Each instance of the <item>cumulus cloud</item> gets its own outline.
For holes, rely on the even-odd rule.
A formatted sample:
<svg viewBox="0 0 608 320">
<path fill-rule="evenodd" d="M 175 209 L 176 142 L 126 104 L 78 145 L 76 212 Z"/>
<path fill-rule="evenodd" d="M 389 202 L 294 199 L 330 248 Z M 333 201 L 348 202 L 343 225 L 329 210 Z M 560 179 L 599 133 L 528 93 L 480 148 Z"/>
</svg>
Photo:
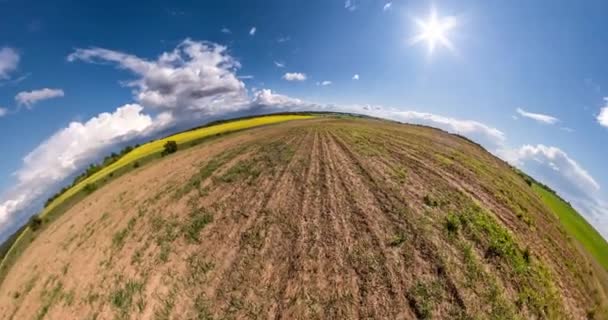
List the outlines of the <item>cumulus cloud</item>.
<svg viewBox="0 0 608 320">
<path fill-rule="evenodd" d="M 0 107 L 0 117 L 2 117 L 8 114 L 8 109 Z"/>
<path fill-rule="evenodd" d="M 541 181 L 557 191 L 560 195 L 569 200 L 578 211 L 608 239 L 608 204 L 602 200 L 600 193 L 600 185 L 587 170 L 560 148 L 540 144 L 538 145 L 526 145 L 511 151 L 508 161 L 523 168 Z"/>
<path fill-rule="evenodd" d="M 352 78 L 352 80 L 359 80 L 360 79 L 359 74 L 354 74 Z"/>
<path fill-rule="evenodd" d="M 392 6 L 392 2 L 387 2 L 383 7 L 383 11 L 385 11 L 390 10 Z"/>
<path fill-rule="evenodd" d="M 169 111 L 178 115 L 196 113 L 202 116 L 217 114 L 230 109 L 234 111 L 242 108 L 247 101 L 247 95 L 244 83 L 237 78 L 236 71 L 241 65 L 227 53 L 226 47 L 207 42 L 199 42 L 186 39 L 174 51 L 162 53 L 154 62 L 129 54 L 100 48 L 78 49 L 68 56 L 68 61 L 105 62 L 115 63 L 119 68 L 129 70 L 140 78 L 125 84 L 134 89 L 134 98 L 141 105 L 163 111 Z"/>
<path fill-rule="evenodd" d="M 525 117 L 536 121 L 540 123 L 547 124 L 553 124 L 558 123 L 559 119 L 552 116 L 538 113 L 535 113 L 529 112 L 520 108 L 516 108 L 516 112 L 523 117 Z"/>
<path fill-rule="evenodd" d="M 83 167 L 95 160 L 99 155 L 110 147 L 138 136 L 144 136 L 162 128 L 171 123 L 171 117 L 166 114 L 161 114 L 155 117 L 142 113 L 143 107 L 136 104 L 128 104 L 118 108 L 112 113 L 102 113 L 84 122 L 72 122 L 66 127 L 56 132 L 23 158 L 23 166 L 13 174 L 17 181 L 16 185 L 0 198 L 0 235 L 6 230 L 7 226 L 6 222 L 20 211 L 25 209 L 60 183 Z"/>
<path fill-rule="evenodd" d="M 43 88 L 43 89 L 28 91 L 19 92 L 15 97 L 15 101 L 20 105 L 24 105 L 28 108 L 30 108 L 35 104 L 41 101 L 64 96 L 64 91 L 60 89 Z"/>
<path fill-rule="evenodd" d="M 16 69 L 20 60 L 20 56 L 15 49 L 13 49 L 8 47 L 4 47 L 0 49 L 0 80 L 5 80 L 10 78 L 10 73 Z"/>
<path fill-rule="evenodd" d="M 283 79 L 287 80 L 288 81 L 305 81 L 307 78 L 306 74 L 297 72 L 291 73 L 290 74 L 289 72 L 284 74 Z"/>
<path fill-rule="evenodd" d="M 597 117 L 597 120 L 599 124 L 605 127 L 608 127 L 608 98 L 607 96 L 604 100 L 606 104 L 600 111 L 600 112 Z"/>
<path fill-rule="evenodd" d="M 257 30 L 257 29 L 255 26 L 251 28 L 249 32 L 250 37 L 251 36 L 254 36 L 256 34 Z"/>
</svg>

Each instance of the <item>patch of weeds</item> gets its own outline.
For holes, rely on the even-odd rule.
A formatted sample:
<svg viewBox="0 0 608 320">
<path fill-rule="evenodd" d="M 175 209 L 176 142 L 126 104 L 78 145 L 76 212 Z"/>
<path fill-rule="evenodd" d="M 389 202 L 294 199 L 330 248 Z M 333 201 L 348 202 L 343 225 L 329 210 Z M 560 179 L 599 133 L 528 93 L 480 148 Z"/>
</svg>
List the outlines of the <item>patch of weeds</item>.
<svg viewBox="0 0 608 320">
<path fill-rule="evenodd" d="M 172 312 L 175 305 L 175 298 L 176 292 L 174 288 L 164 297 L 160 297 L 160 306 L 155 309 L 154 314 L 154 320 L 169 320 Z"/>
<path fill-rule="evenodd" d="M 120 249 L 124 246 L 127 234 L 128 234 L 128 230 L 126 229 L 122 229 L 114 234 L 112 238 L 112 244 L 115 249 Z"/>
<path fill-rule="evenodd" d="M 130 314 L 131 309 L 135 296 L 139 295 L 143 292 L 144 286 L 143 282 L 132 280 L 127 280 L 124 286 L 120 286 L 113 291 L 109 297 L 111 305 L 114 307 L 118 315 L 122 318 L 128 318 Z"/>
<path fill-rule="evenodd" d="M 254 179 L 258 177 L 261 173 L 259 169 L 255 167 L 255 162 L 251 160 L 242 160 L 229 169 L 218 179 L 225 183 L 230 183 L 247 179 Z"/>
<path fill-rule="evenodd" d="M 407 291 L 407 298 L 418 319 L 428 319 L 432 317 L 432 312 L 436 305 L 440 303 L 443 298 L 443 289 L 440 282 L 436 281 L 425 282 L 423 281 L 419 281 Z"/>
<path fill-rule="evenodd" d="M 89 292 L 85 298 L 85 302 L 89 305 L 93 305 L 94 303 L 100 299 L 100 294 L 95 292 Z"/>
<path fill-rule="evenodd" d="M 458 234 L 458 231 L 460 227 L 460 221 L 458 217 L 458 216 L 453 213 L 449 213 L 446 217 L 445 222 L 445 226 L 447 231 L 449 235 L 453 236 Z"/>
<path fill-rule="evenodd" d="M 45 289 L 41 294 L 42 304 L 37 313 L 35 319 L 40 320 L 44 318 L 50 309 L 58 300 L 62 298 L 63 290 L 63 285 L 61 282 L 57 282 L 55 286 L 49 291 Z"/>
<path fill-rule="evenodd" d="M 202 257 L 197 253 L 193 253 L 187 258 L 188 272 L 188 277 L 187 281 L 192 284 L 200 284 L 204 279 L 207 273 L 214 267 L 213 263 L 208 262 Z"/>
<path fill-rule="evenodd" d="M 167 262 L 171 251 L 171 248 L 169 244 L 170 243 L 164 242 L 160 244 L 159 260 L 162 262 Z"/>
<path fill-rule="evenodd" d="M 139 248 L 135 250 L 131 258 L 131 264 L 141 264 L 143 257 L 143 249 Z"/>
<path fill-rule="evenodd" d="M 404 233 L 406 232 L 401 231 L 394 235 L 393 237 L 389 242 L 389 246 L 395 247 L 399 246 L 404 243 L 407 239 L 407 234 Z"/>
<path fill-rule="evenodd" d="M 194 320 L 211 320 L 214 318 L 209 310 L 209 309 L 208 305 L 204 298 L 203 294 L 200 294 L 195 298 L 193 307 L 194 315 Z"/>
<path fill-rule="evenodd" d="M 441 204 L 440 203 L 436 198 L 429 194 L 430 195 L 426 195 L 423 197 L 423 201 L 426 206 L 433 207 L 437 207 Z"/>
<path fill-rule="evenodd" d="M 407 171 L 404 167 L 400 166 L 397 166 L 399 167 L 393 169 L 393 176 L 397 181 L 401 183 L 405 183 L 407 181 L 407 177 L 408 175 Z"/>
<path fill-rule="evenodd" d="M 550 318 L 563 312 L 563 308 L 561 304 L 549 270 L 538 260 L 532 261 L 529 249 L 522 249 L 507 229 L 501 225 L 488 213 L 476 205 L 471 205 L 459 215 L 461 225 L 464 234 L 476 242 L 480 249 L 485 250 L 485 258 L 496 265 L 510 280 L 516 283 L 519 304 L 527 306 L 528 310 L 534 315 L 542 318 L 546 317 Z"/>
<path fill-rule="evenodd" d="M 199 242 L 199 233 L 205 226 L 213 221 L 213 216 L 204 210 L 202 209 L 197 209 L 190 213 L 188 218 L 185 222 L 182 227 L 182 231 L 187 240 L 194 242 Z"/>
</svg>

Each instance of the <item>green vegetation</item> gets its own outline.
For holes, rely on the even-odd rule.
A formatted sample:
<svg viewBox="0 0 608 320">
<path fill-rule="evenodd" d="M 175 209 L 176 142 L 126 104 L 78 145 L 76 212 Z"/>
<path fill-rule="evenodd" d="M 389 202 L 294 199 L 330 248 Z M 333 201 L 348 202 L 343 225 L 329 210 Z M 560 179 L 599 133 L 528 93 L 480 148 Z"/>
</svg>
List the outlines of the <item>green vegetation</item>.
<svg viewBox="0 0 608 320">
<path fill-rule="evenodd" d="M 109 295 L 110 302 L 115 309 L 117 313 L 118 318 L 122 319 L 126 319 L 130 317 L 130 312 L 137 296 L 141 296 L 144 288 L 144 283 L 139 281 L 131 280 L 127 280 L 124 284 L 124 286 L 119 286 Z M 141 305 L 141 302 L 137 301 L 137 306 Z M 138 307 L 140 312 L 142 308 Z"/>
<path fill-rule="evenodd" d="M 532 187 L 535 192 L 540 196 L 543 201 L 559 219 L 566 230 L 572 236 L 608 271 L 608 244 L 600 234 L 575 210 L 566 202 L 554 193 L 538 184 L 534 183 Z"/>
<path fill-rule="evenodd" d="M 161 152 L 161 156 L 164 156 L 177 152 L 178 148 L 176 141 L 172 140 L 168 140 L 163 147 L 163 151 Z"/>
<path fill-rule="evenodd" d="M 194 242 L 199 242 L 199 233 L 205 226 L 213 221 L 213 216 L 201 209 L 193 211 L 186 222 L 183 226 L 183 230 L 184 234 L 189 241 Z"/>
</svg>

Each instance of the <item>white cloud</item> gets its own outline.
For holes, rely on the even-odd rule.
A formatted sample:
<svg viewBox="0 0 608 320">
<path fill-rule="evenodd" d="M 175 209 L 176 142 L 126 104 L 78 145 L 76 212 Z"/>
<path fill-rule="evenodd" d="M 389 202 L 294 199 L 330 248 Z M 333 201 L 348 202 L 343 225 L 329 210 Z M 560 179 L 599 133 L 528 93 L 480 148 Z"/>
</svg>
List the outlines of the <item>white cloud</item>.
<svg viewBox="0 0 608 320">
<path fill-rule="evenodd" d="M 283 68 L 285 67 L 285 63 L 284 62 L 274 61 L 275 66 L 279 68 Z"/>
<path fill-rule="evenodd" d="M 230 34 L 232 33 L 230 29 L 225 27 L 223 27 L 220 31 L 225 34 Z"/>
<path fill-rule="evenodd" d="M 598 191 L 600 187 L 590 174 L 575 161 L 569 157 L 567 153 L 556 147 L 539 144 L 535 146 L 531 145 L 523 145 L 518 151 L 518 156 L 517 158 L 520 163 L 525 163 L 531 161 L 548 165 L 551 169 L 560 173 L 560 175 L 568 181 L 570 185 L 576 186 L 579 190 L 590 191 Z"/>
<path fill-rule="evenodd" d="M 392 6 L 392 2 L 387 2 L 383 7 L 383 11 L 385 11 L 390 10 Z"/>
<path fill-rule="evenodd" d="M 328 86 L 332 84 L 332 81 L 324 80 L 326 81 L 318 82 L 315 84 L 318 86 Z"/>
<path fill-rule="evenodd" d="M 516 108 L 516 112 L 522 116 L 536 121 L 540 123 L 547 124 L 554 124 L 560 121 L 559 120 L 559 119 L 552 116 L 538 113 L 535 113 L 529 112 L 520 108 Z"/>
<path fill-rule="evenodd" d="M 28 91 L 19 92 L 15 97 L 15 101 L 20 105 L 23 105 L 30 109 L 32 106 L 40 101 L 64 96 L 64 91 L 60 89 L 55 89 L 43 88 L 43 89 Z"/>
<path fill-rule="evenodd" d="M 294 72 L 296 73 L 289 73 L 289 72 L 284 74 L 283 79 L 284 79 L 288 81 L 305 81 L 307 78 L 306 74 L 302 73 Z"/>
<path fill-rule="evenodd" d="M 352 80 L 359 80 L 360 78 L 359 74 L 354 74 L 352 78 Z"/>
<path fill-rule="evenodd" d="M 509 152 L 508 161 L 520 167 L 554 189 L 560 195 L 569 200 L 578 211 L 608 239 L 608 204 L 602 200 L 600 193 L 600 185 L 587 170 L 560 148 L 540 144 L 538 145 L 525 145 Z"/>
<path fill-rule="evenodd" d="M 358 3 L 357 5 L 356 0 L 345 0 L 344 8 L 350 11 L 355 11 L 358 7 Z"/>
<path fill-rule="evenodd" d="M 281 37 L 277 38 L 277 42 L 279 43 L 283 43 L 291 40 L 290 36 L 283 36 L 285 37 Z"/>
<path fill-rule="evenodd" d="M 171 117 L 167 114 L 161 114 L 155 118 L 142 113 L 143 107 L 136 104 L 129 104 L 118 108 L 112 113 L 102 113 L 85 122 L 72 122 L 66 127 L 58 131 L 24 157 L 22 167 L 14 173 L 17 180 L 16 185 L 0 198 L 0 235 L 6 230 L 8 220 L 20 211 L 25 209 L 60 183 L 67 177 L 72 175 L 97 158 L 106 149 L 118 143 L 130 140 L 134 137 L 148 134 L 165 127 L 171 123 Z"/>
<path fill-rule="evenodd" d="M 600 111 L 600 112 L 597 117 L 598 123 L 603 126 L 608 127 L 608 98 L 607 96 L 604 100 L 606 104 Z"/>
<path fill-rule="evenodd" d="M 8 114 L 8 109 L 0 107 L 0 117 L 2 117 Z"/>
<path fill-rule="evenodd" d="M 254 36 L 256 34 L 257 30 L 257 29 L 255 26 L 251 28 L 249 32 L 249 35 Z"/>
<path fill-rule="evenodd" d="M 262 90 L 255 93 L 252 104 L 256 107 L 262 107 L 266 109 L 273 109 L 285 111 L 333 111 L 362 114 L 409 123 L 426 125 L 440 128 L 449 132 L 464 135 L 472 139 L 493 150 L 495 150 L 502 147 L 506 139 L 505 134 L 501 131 L 477 121 L 460 119 L 442 116 L 434 114 L 407 110 L 391 109 L 380 106 L 360 105 L 334 105 L 320 104 L 308 102 L 282 95 L 273 93 L 269 90 Z"/>
<path fill-rule="evenodd" d="M 11 48 L 7 47 L 0 48 L 0 80 L 5 80 L 10 78 L 9 74 L 16 69 L 20 60 L 20 56 L 17 51 Z"/>
<path fill-rule="evenodd" d="M 134 99 L 143 106 L 165 111 L 169 111 L 176 115 L 190 116 L 194 111 L 200 116 L 218 114 L 227 111 L 234 111 L 244 107 L 247 102 L 247 94 L 244 83 L 236 76 L 235 72 L 241 65 L 227 53 L 226 47 L 207 42 L 199 42 L 186 39 L 172 51 L 163 53 L 154 61 L 148 60 L 120 52 L 100 48 L 78 49 L 67 57 L 69 61 L 81 60 L 88 62 L 109 62 L 116 63 L 118 67 L 131 71 L 140 78 L 126 84 L 134 89 Z"/>
</svg>

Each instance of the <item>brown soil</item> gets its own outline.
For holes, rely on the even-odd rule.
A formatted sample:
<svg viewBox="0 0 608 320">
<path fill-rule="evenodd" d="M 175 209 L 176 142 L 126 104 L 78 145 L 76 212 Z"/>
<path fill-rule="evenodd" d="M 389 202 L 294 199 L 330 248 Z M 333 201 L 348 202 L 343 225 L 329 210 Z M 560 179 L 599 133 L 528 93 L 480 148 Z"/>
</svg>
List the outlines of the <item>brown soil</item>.
<svg viewBox="0 0 608 320">
<path fill-rule="evenodd" d="M 342 319 L 363 318 L 388 319 L 439 318 L 455 319 L 562 318 L 582 319 L 591 316 L 602 318 L 607 296 L 589 257 L 581 253 L 553 216 L 520 177 L 504 163 L 468 141 L 434 129 L 376 121 L 326 118 L 285 123 L 236 133 L 179 152 L 112 181 L 84 199 L 37 236 L 0 286 L 0 319 L 249 319 Z"/>
</svg>

